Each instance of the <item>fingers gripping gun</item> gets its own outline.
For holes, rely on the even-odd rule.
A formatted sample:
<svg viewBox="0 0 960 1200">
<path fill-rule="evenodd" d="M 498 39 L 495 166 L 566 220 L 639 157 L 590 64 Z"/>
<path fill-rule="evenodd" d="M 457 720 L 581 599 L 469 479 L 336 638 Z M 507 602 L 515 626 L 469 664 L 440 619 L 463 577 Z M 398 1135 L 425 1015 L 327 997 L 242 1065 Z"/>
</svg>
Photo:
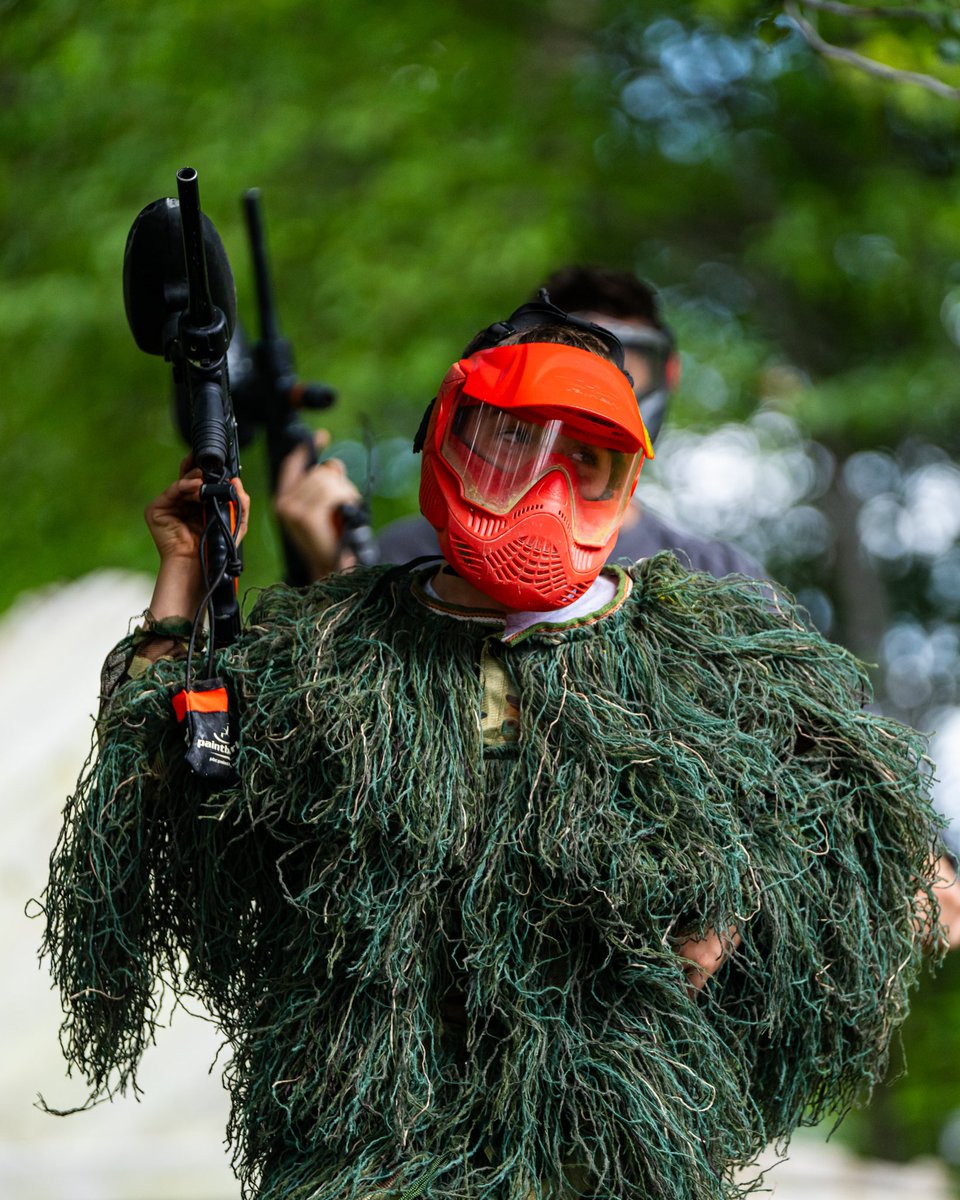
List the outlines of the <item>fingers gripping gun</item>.
<svg viewBox="0 0 960 1200">
<path fill-rule="evenodd" d="M 244 194 L 243 203 L 254 273 L 260 338 L 251 348 L 238 325 L 230 346 L 229 363 L 241 445 L 251 439 L 258 425 L 265 430 L 271 485 L 274 492 L 283 460 L 297 445 L 304 445 L 308 452 L 308 467 L 316 463 L 314 436 L 299 414 L 303 408 L 326 409 L 337 399 L 335 390 L 324 384 L 306 383 L 296 377 L 290 343 L 280 335 L 268 264 L 259 189 L 250 189 Z M 347 505 L 339 509 L 342 548 L 363 564 L 376 561 L 376 551 L 365 505 Z M 308 570 L 292 543 L 281 528 L 281 536 L 287 582 L 298 587 L 311 581 Z"/>
</svg>

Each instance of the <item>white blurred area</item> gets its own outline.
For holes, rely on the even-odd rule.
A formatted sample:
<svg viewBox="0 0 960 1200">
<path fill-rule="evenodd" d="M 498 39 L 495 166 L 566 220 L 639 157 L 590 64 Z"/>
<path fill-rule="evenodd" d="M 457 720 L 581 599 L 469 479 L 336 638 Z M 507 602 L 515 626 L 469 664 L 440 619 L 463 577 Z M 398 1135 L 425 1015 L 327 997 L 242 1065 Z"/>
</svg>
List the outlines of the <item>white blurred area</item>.
<svg viewBox="0 0 960 1200">
<path fill-rule="evenodd" d="M 952 849 L 960 851 L 960 706 L 941 710 L 934 715 L 935 732 L 932 738 L 930 752 L 936 768 L 935 794 L 938 806 L 945 817 L 949 819 L 948 835 Z"/>
<path fill-rule="evenodd" d="M 219 1042 L 210 1024 L 179 1011 L 144 1058 L 140 1101 L 130 1095 L 68 1117 L 53 1117 L 35 1107 L 38 1093 L 55 1109 L 83 1103 L 83 1081 L 67 1079 L 56 1036 L 61 1017 L 58 999 L 37 959 L 41 923 L 24 916 L 28 900 L 42 895 L 48 858 L 59 831 L 60 812 L 88 751 L 102 658 L 147 604 L 150 582 L 141 576 L 103 572 L 66 586 L 24 596 L 0 621 L 0 782 L 3 837 L 0 841 L 0 947 L 7 984 L 0 994 L 0 1027 L 3 1031 L 0 1085 L 0 1199 L 5 1200 L 236 1200 L 239 1194 L 223 1142 L 228 1106 L 214 1062 Z M 951 1194 L 942 1165 L 932 1160 L 903 1166 L 861 1162 L 813 1132 L 797 1136 L 788 1161 L 775 1166 L 766 1176 L 762 1193 L 783 1200 L 947 1200 Z"/>
<path fill-rule="evenodd" d="M 239 1194 L 223 1143 L 228 1105 L 217 1074 L 207 1074 L 219 1044 L 211 1025 L 180 1012 L 145 1056 L 140 1103 L 131 1095 L 75 1115 L 55 1118 L 35 1106 L 40 1093 L 52 1108 L 65 1109 L 84 1103 L 83 1080 L 68 1080 L 58 1042 L 61 1009 L 46 968 L 37 965 L 41 921 L 25 916 L 28 901 L 42 895 L 49 856 L 58 835 L 61 809 L 88 752 L 103 657 L 148 603 L 151 581 L 141 576 L 107 572 L 91 575 L 70 585 L 25 595 L 0 620 L 0 818 L 0 956 L 6 983 L 0 994 L 0 1028 L 3 1032 L 0 1073 L 0 1196 L 5 1200 L 234 1200 Z"/>
</svg>

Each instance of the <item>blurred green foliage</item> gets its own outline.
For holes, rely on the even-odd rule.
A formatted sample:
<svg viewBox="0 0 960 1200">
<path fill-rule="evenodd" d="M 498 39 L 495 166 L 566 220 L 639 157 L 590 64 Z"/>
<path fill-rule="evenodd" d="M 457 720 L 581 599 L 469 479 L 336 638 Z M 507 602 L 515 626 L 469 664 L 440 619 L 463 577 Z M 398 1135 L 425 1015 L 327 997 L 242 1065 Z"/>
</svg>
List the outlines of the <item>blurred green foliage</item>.
<svg viewBox="0 0 960 1200">
<path fill-rule="evenodd" d="M 137 353 L 125 324 L 119 283 L 124 240 L 138 209 L 159 195 L 172 194 L 179 165 L 198 167 L 204 208 L 217 225 L 234 261 L 242 312 L 250 320 L 252 291 L 238 201 L 245 187 L 261 186 L 283 327 L 296 348 L 303 375 L 335 381 L 344 399 L 328 421 L 336 434 L 355 430 L 359 413 L 367 413 L 379 436 L 407 432 L 456 349 L 505 301 L 526 292 L 547 265 L 575 252 L 579 192 L 592 149 L 589 126 L 577 131 L 574 62 L 564 49 L 582 36 L 561 22 L 545 32 L 536 5 L 403 4 L 363 15 L 350 5 L 274 2 L 244 13 L 193 3 L 78 5 L 44 0 L 7 6 L 2 122 L 0 336 L 7 379 L 0 455 L 15 510 L 3 533 L 3 602 L 28 584 L 79 573 L 102 562 L 149 564 L 135 514 L 176 468 L 179 455 L 167 416 L 168 367 Z M 250 487 L 263 482 L 252 452 Z M 255 539 L 251 540 L 251 574 L 258 574 Z"/>
<path fill-rule="evenodd" d="M 960 224 L 956 220 L 957 107 L 820 63 L 775 18 L 780 6 L 733 0 L 694 3 L 498 0 L 480 7 L 458 0 L 376 6 L 272 0 L 243 11 L 192 2 L 9 0 L 1 9 L 5 46 L 0 113 L 0 350 L 5 364 L 0 449 L 10 515 L 2 528 L 0 606 L 24 588 L 105 565 L 150 566 L 136 514 L 174 471 L 181 450 L 168 422 L 168 367 L 135 351 L 123 317 L 120 272 L 125 235 L 142 205 L 174 190 L 177 167 L 197 166 L 203 203 L 232 255 L 243 318 L 252 320 L 252 290 L 239 204 L 244 188 L 261 187 L 282 323 L 303 375 L 335 383 L 342 400 L 324 419 L 337 437 L 408 435 L 445 367 L 474 329 L 509 310 L 556 264 L 574 259 L 635 267 L 663 287 L 687 352 L 689 380 L 705 362 L 726 380 L 724 402 L 688 389 L 677 404 L 678 421 L 715 421 L 745 414 L 756 404 L 768 365 L 788 361 L 810 382 L 787 399 L 815 434 L 850 447 L 895 438 L 904 422 L 951 445 L 957 434 L 954 347 L 939 314 L 960 280 Z M 261 504 L 248 552 L 248 581 L 265 582 L 278 570 L 258 446 L 245 452 L 246 480 Z M 379 521 L 416 502 L 410 489 L 401 497 L 373 497 Z"/>
</svg>

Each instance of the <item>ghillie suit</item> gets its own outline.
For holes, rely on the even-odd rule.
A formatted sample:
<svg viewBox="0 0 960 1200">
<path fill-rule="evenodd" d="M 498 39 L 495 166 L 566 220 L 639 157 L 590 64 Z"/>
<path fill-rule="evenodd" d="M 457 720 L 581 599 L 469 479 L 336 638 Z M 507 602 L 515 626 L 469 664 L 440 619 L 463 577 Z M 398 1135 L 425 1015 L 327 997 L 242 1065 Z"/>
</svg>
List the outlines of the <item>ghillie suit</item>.
<svg viewBox="0 0 960 1200">
<path fill-rule="evenodd" d="M 583 1194 L 610 1200 L 713 1200 L 742 1194 L 730 1172 L 803 1122 L 849 1104 L 879 1077 L 933 923 L 917 893 L 929 888 L 936 824 L 924 796 L 922 741 L 908 729 L 863 710 L 867 684 L 854 659 L 806 628 L 788 603 L 755 583 L 688 574 L 666 553 L 618 575 L 618 594 L 599 619 L 533 627 L 505 642 L 501 619 L 429 602 L 417 578 L 372 571 L 327 580 L 304 593 L 275 588 L 263 594 L 244 637 L 220 663 L 240 712 L 240 786 L 209 795 L 187 770 L 169 698 L 181 669 L 169 661 L 118 688 L 101 717 L 99 755 L 70 800 L 45 899 L 48 953 L 67 1008 L 63 1043 L 98 1095 L 131 1085 L 142 1050 L 153 1037 L 159 981 L 202 998 L 216 1015 L 233 1056 L 227 1071 L 237 1169 L 248 1193 L 270 1200 L 360 1200 L 409 1196 L 509 1200 Z M 743 943 L 699 994 L 686 985 L 677 937 L 737 927 Z M 484 706 L 498 677 L 519 704 L 519 724 L 499 733 Z"/>
</svg>

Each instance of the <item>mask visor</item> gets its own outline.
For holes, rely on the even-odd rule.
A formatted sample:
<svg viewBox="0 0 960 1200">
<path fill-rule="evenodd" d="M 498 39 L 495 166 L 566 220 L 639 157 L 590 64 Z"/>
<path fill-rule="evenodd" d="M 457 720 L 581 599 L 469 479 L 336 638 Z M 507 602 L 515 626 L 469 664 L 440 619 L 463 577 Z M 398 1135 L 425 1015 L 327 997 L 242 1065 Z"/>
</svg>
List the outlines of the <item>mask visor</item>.
<svg viewBox="0 0 960 1200">
<path fill-rule="evenodd" d="M 568 493 L 574 540 L 581 544 L 604 546 L 620 523 L 643 458 L 643 451 L 619 449 L 606 444 L 586 423 L 548 417 L 528 411 L 501 409 L 460 393 L 449 421 L 441 448 L 442 456 L 461 479 L 465 499 L 489 513 L 502 516 L 510 513 L 531 490 L 552 493 L 558 486 Z M 544 479 L 553 486 L 538 488 Z M 611 429 L 609 440 L 618 440 Z"/>
</svg>

